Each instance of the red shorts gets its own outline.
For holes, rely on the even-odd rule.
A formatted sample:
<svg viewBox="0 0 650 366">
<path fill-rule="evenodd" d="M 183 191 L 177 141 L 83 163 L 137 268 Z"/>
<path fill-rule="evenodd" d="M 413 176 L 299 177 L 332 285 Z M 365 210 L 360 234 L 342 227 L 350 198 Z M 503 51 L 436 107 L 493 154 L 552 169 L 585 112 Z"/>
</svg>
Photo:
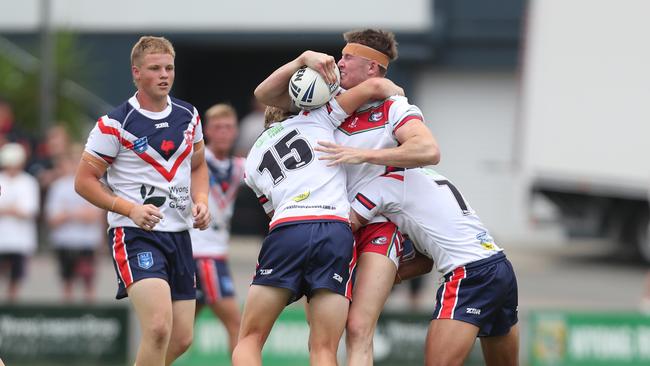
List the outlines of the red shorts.
<svg viewBox="0 0 650 366">
<path fill-rule="evenodd" d="M 390 222 L 382 222 L 378 223 L 372 223 L 362 227 L 355 233 L 356 250 L 358 259 L 362 253 L 369 252 L 377 253 L 386 256 L 394 262 L 397 267 L 399 267 L 399 258 L 401 257 L 403 249 L 403 237 L 394 223 Z"/>
</svg>

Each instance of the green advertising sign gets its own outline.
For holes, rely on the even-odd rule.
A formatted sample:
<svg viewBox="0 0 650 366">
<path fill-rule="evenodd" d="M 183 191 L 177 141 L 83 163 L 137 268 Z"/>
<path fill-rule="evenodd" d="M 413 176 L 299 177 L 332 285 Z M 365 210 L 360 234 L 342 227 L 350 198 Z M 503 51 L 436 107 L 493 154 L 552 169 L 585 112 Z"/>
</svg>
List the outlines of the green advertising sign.
<svg viewBox="0 0 650 366">
<path fill-rule="evenodd" d="M 546 312 L 532 312 L 530 318 L 530 365 L 535 366 L 612 366 L 650 365 L 650 318 L 637 313 L 596 313 L 556 312 L 548 311 Z"/>
<path fill-rule="evenodd" d="M 19 306 L 0 306 L 0 354 L 4 362 L 8 365 L 122 365 L 127 363 L 128 340 L 128 309 L 120 306 L 71 306 L 21 305 Z"/>
<path fill-rule="evenodd" d="M 387 366 L 424 365 L 424 345 L 431 315 L 427 313 L 406 313 L 384 312 L 380 317 L 373 340 L 375 365 Z M 305 319 L 304 311 L 299 305 L 285 309 L 276 323 L 265 345 L 263 353 L 263 362 L 265 366 L 281 365 L 286 366 L 309 365 L 309 356 L 307 344 L 309 333 L 309 329 Z M 219 321 L 208 311 L 203 311 L 198 317 L 195 329 L 193 345 L 173 366 L 230 365 L 228 341 L 225 329 Z M 465 365 L 483 365 L 480 348 L 476 346 Z M 341 362 L 344 358 L 345 350 L 341 348 L 339 356 Z M 344 347 L 343 341 L 340 348 Z"/>
<path fill-rule="evenodd" d="M 271 366 L 275 365 L 282 366 L 301 366 L 309 364 L 309 356 L 307 343 L 309 336 L 309 328 L 306 321 L 304 310 L 298 306 L 287 308 L 282 312 L 266 342 L 263 352 L 263 364 Z M 191 347 L 173 366 L 230 365 L 230 357 L 228 349 L 228 339 L 225 329 L 219 320 L 214 317 L 210 311 L 204 309 L 198 317 L 196 323 L 193 343 Z"/>
</svg>

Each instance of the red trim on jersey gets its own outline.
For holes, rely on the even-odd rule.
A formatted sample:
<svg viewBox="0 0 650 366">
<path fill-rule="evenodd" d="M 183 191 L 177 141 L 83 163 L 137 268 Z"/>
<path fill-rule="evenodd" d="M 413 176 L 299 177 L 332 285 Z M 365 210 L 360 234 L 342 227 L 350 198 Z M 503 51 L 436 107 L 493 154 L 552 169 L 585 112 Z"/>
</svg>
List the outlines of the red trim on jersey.
<svg viewBox="0 0 650 366">
<path fill-rule="evenodd" d="M 167 171 L 159 162 L 145 152 L 139 153 L 135 152 L 140 158 L 154 167 L 168 182 L 172 181 L 178 168 L 183 161 L 189 154 L 193 145 L 193 141 L 198 124 L 200 120 L 197 116 L 197 124 L 191 134 L 191 142 L 186 142 L 186 148 L 175 160 L 171 170 Z M 117 129 L 112 127 L 106 126 L 103 122 L 101 117 L 98 121 L 98 127 L 102 133 L 116 136 L 121 144 L 126 148 L 132 150 L 134 144 L 122 137 Z"/>
<path fill-rule="evenodd" d="M 202 288 L 209 303 L 214 303 L 219 299 L 218 288 L 218 276 L 216 272 L 216 268 L 214 266 L 214 262 L 208 259 L 203 259 L 205 260 L 200 260 L 200 265 L 202 273 L 201 280 L 202 278 Z"/>
<path fill-rule="evenodd" d="M 445 283 L 445 285 L 441 301 L 441 307 L 437 319 L 453 319 L 455 309 L 458 299 L 458 295 L 461 281 L 466 277 L 466 271 L 464 266 L 455 269 L 449 281 Z"/>
<path fill-rule="evenodd" d="M 152 157 L 145 152 L 138 154 L 136 153 L 139 157 L 154 167 L 168 182 L 172 181 L 175 175 L 178 168 L 183 161 L 189 154 L 192 148 L 192 144 L 188 144 L 183 152 L 178 156 L 173 165 L 171 170 L 167 171 L 161 164 Z"/>
<path fill-rule="evenodd" d="M 338 128 L 340 130 L 349 135 L 360 133 L 384 127 L 385 124 L 389 122 L 388 118 L 390 109 L 395 100 L 386 99 L 382 104 L 360 112 L 355 112 L 347 118 L 345 120 Z"/>
<path fill-rule="evenodd" d="M 119 142 L 126 148 L 129 149 L 133 149 L 133 143 L 127 140 L 123 137 L 121 135 L 117 129 L 116 128 L 105 125 L 102 118 L 101 117 L 98 121 L 98 127 L 100 131 L 104 134 L 106 134 L 113 135 L 117 137 Z"/>
<path fill-rule="evenodd" d="M 361 193 L 357 193 L 357 195 L 355 197 L 364 207 L 370 211 L 376 207 L 376 204 L 374 203 L 369 199 Z"/>
<path fill-rule="evenodd" d="M 423 121 L 423 117 L 420 115 L 419 115 L 415 114 L 417 115 L 409 115 L 407 116 L 403 119 L 395 126 L 393 130 L 393 134 L 401 127 L 407 122 L 411 120 L 417 119 L 418 120 Z"/>
<path fill-rule="evenodd" d="M 304 216 L 299 216 L 282 218 L 275 221 L 270 224 L 270 230 L 271 230 L 278 225 L 290 222 L 307 221 L 312 221 L 329 220 L 340 221 L 349 224 L 349 219 L 333 215 L 308 215 Z"/>
<path fill-rule="evenodd" d="M 401 181 L 404 181 L 404 176 L 399 174 L 385 174 L 381 176 L 397 179 Z"/>
<path fill-rule="evenodd" d="M 262 205 L 267 204 L 265 203 L 269 202 L 268 198 L 265 198 L 267 197 L 263 195 L 259 197 L 258 196 L 259 203 Z"/>
<path fill-rule="evenodd" d="M 133 283 L 133 278 L 128 259 L 128 255 L 124 241 L 124 232 L 122 227 L 116 227 L 114 232 L 113 255 L 117 265 L 120 276 L 126 289 Z"/>
</svg>

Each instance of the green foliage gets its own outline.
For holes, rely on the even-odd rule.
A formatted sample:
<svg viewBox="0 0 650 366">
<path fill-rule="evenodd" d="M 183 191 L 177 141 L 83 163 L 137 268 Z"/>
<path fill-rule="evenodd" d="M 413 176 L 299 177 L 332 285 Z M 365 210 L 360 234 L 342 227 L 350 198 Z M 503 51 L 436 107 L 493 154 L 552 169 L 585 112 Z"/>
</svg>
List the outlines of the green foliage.
<svg viewBox="0 0 650 366">
<path fill-rule="evenodd" d="M 70 80 L 79 84 L 88 77 L 88 71 L 85 52 L 79 49 L 76 35 L 68 32 L 57 32 L 53 37 L 54 44 L 53 49 L 54 56 L 53 89 L 54 96 L 53 107 L 53 120 L 49 125 L 53 125 L 59 122 L 65 126 L 73 138 L 78 138 L 81 133 L 81 129 L 87 117 L 84 112 L 84 106 L 68 92 Z M 40 130 L 40 77 L 41 69 L 38 63 L 25 62 L 15 55 L 0 52 L 0 94 L 7 99 L 13 105 L 16 121 L 22 129 L 36 136 L 42 136 L 45 132 Z"/>
</svg>

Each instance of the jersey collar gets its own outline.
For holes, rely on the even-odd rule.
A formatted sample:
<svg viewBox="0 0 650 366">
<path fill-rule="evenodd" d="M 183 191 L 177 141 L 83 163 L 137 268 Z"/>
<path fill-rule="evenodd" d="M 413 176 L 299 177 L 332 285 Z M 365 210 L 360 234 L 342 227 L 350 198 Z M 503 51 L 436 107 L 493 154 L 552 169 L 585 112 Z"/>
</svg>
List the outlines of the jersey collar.
<svg viewBox="0 0 650 366">
<path fill-rule="evenodd" d="M 163 111 L 157 112 L 150 111 L 145 109 L 141 108 L 139 103 L 136 97 L 137 95 L 137 91 L 128 101 L 137 111 L 146 117 L 152 119 L 156 120 L 166 118 L 171 113 L 172 109 L 172 104 L 171 99 L 169 95 L 167 97 L 167 107 Z"/>
</svg>

